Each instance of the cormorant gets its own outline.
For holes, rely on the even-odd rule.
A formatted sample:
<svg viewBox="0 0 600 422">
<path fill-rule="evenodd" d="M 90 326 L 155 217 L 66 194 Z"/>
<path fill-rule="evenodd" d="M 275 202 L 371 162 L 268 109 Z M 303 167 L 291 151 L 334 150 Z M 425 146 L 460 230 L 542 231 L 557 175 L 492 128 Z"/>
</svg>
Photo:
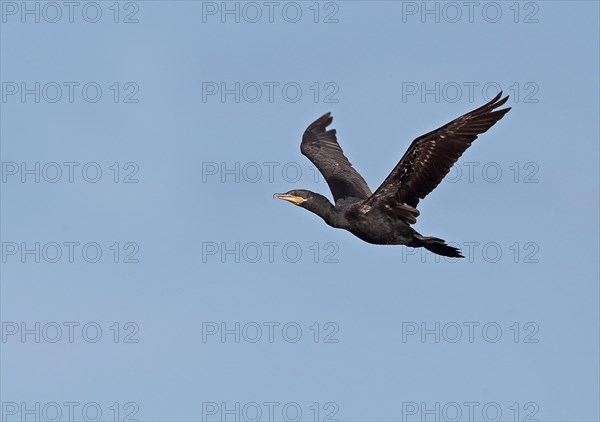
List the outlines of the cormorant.
<svg viewBox="0 0 600 422">
<path fill-rule="evenodd" d="M 310 159 L 324 177 L 334 197 L 335 207 L 325 196 L 306 190 L 292 190 L 284 194 L 274 194 L 274 198 L 285 200 L 317 214 L 330 226 L 347 230 L 362 240 L 372 244 L 403 245 L 414 247 L 423 247 L 439 255 L 451 257 L 463 257 L 460 250 L 446 244 L 444 240 L 434 237 L 422 236 L 411 227 L 420 213 L 416 208 L 420 199 L 424 198 L 438 185 L 461 155 L 481 133 L 485 132 L 506 114 L 510 108 L 494 110 L 506 103 L 508 96 L 501 99 L 502 91 L 488 103 L 460 117 L 437 129 L 415 139 L 399 162 L 377 190 L 372 193 L 363 177 L 354 169 L 338 144 L 335 129 L 326 130 L 333 120 L 331 113 L 327 113 L 308 126 L 302 137 L 301 153 Z"/>
</svg>

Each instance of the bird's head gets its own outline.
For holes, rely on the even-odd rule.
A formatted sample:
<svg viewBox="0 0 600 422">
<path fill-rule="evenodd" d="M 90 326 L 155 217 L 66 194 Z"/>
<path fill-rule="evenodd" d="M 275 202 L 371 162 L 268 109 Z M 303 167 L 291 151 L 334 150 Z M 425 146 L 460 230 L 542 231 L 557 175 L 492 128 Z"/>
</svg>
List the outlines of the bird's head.
<svg viewBox="0 0 600 422">
<path fill-rule="evenodd" d="M 305 208 L 309 206 L 309 202 L 315 195 L 314 193 L 307 190 L 292 190 L 282 194 L 278 193 L 273 194 L 273 198 L 284 200 Z"/>
<path fill-rule="evenodd" d="M 317 193 L 302 189 L 300 190 L 292 190 L 283 194 L 276 193 L 272 196 L 277 199 L 282 199 L 316 214 L 325 220 L 330 225 L 334 227 L 342 227 L 342 223 L 340 219 L 340 213 L 326 197 Z"/>
</svg>

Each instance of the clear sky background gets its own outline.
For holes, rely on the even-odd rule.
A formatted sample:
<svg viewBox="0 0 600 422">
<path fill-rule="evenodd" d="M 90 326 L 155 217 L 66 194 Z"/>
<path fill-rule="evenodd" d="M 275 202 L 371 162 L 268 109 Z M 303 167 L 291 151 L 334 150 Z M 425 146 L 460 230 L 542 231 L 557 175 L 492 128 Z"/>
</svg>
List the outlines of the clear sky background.
<svg viewBox="0 0 600 422">
<path fill-rule="evenodd" d="M 1 88 L 1 394 L 3 420 L 74 420 L 213 421 L 218 420 L 470 421 L 599 421 L 599 147 L 599 11 L 598 2 L 364 2 L 237 2 L 164 1 L 46 3 L 1 1 Z M 417 230 L 459 246 L 467 258 L 456 262 L 402 246 L 373 246 L 330 226 L 309 212 L 272 198 L 273 193 L 302 187 L 332 196 L 298 148 L 304 128 L 323 113 L 331 110 L 342 148 L 373 189 L 387 176 L 413 139 L 488 101 L 501 88 L 510 98 L 511 113 L 475 142 L 442 184 L 421 203 Z"/>
</svg>

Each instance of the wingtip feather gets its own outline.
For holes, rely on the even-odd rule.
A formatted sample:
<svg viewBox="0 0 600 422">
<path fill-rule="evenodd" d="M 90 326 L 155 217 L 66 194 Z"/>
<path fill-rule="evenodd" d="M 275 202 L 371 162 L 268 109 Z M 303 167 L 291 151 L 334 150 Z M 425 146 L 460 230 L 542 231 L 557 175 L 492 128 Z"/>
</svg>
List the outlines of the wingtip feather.
<svg viewBox="0 0 600 422">
<path fill-rule="evenodd" d="M 333 119 L 331 112 L 327 112 L 320 117 L 311 124 L 310 126 L 321 127 L 326 127 L 330 124 L 332 123 Z"/>
</svg>

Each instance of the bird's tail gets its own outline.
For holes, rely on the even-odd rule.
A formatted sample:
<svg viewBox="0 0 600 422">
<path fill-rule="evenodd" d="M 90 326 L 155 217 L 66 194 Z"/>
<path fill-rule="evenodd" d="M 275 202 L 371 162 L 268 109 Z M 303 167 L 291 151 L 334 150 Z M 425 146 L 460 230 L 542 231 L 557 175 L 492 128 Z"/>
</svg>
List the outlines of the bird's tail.
<svg viewBox="0 0 600 422">
<path fill-rule="evenodd" d="M 424 247 L 428 250 L 434 253 L 442 256 L 458 258 L 464 258 L 460 250 L 460 249 L 447 245 L 445 241 L 439 238 L 423 236 L 415 232 L 415 237 L 412 242 L 407 246 L 416 247 Z"/>
</svg>

